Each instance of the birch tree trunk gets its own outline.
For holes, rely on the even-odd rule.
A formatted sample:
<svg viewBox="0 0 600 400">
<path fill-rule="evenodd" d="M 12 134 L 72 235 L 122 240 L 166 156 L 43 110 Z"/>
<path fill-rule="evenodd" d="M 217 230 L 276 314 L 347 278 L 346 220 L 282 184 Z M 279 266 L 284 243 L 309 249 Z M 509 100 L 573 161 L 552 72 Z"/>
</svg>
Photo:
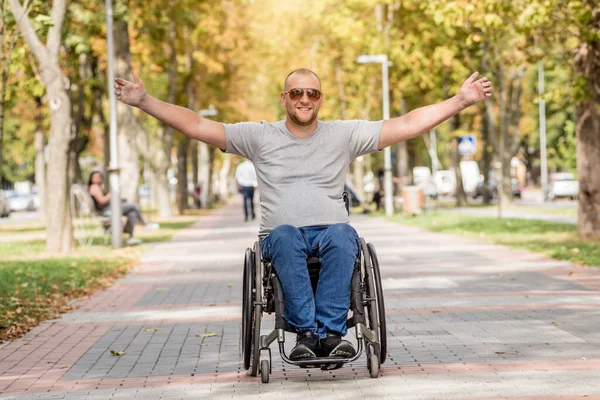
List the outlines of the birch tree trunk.
<svg viewBox="0 0 600 400">
<path fill-rule="evenodd" d="M 208 208 L 208 203 L 210 187 L 210 158 L 209 149 L 208 145 L 202 142 L 198 142 L 198 157 L 199 161 L 198 172 L 198 177 L 201 190 L 201 202 L 202 208 Z"/>
<path fill-rule="evenodd" d="M 583 43 L 578 49 L 575 59 L 578 71 L 587 79 L 588 97 L 577 104 L 576 109 L 577 120 L 576 131 L 577 143 L 576 148 L 579 185 L 578 219 L 577 226 L 579 234 L 584 237 L 600 237 L 600 175 L 597 170 L 600 162 L 600 40 Z M 600 12 L 596 11 L 595 15 L 589 23 L 590 29 L 600 26 Z"/>
<path fill-rule="evenodd" d="M 47 228 L 46 249 L 48 253 L 54 254 L 70 252 L 74 248 L 73 231 L 70 210 L 69 182 L 67 178 L 69 154 L 69 144 L 71 133 L 71 105 L 65 86 L 65 78 L 62 74 L 59 63 L 59 53 L 61 42 L 61 33 L 66 11 L 67 0 L 54 0 L 51 13 L 52 26 L 48 33 L 47 43 L 44 45 L 37 36 L 19 0 L 10 0 L 11 8 L 23 36 L 39 65 L 40 73 L 46 92 L 51 113 L 51 126 L 49 142 L 49 159 L 47 171 L 47 187 L 52 189 L 47 192 L 48 209 L 53 211 L 47 217 Z"/>
<path fill-rule="evenodd" d="M 222 166 L 219 172 L 219 187 L 218 189 L 220 202 L 224 203 L 228 201 L 229 195 L 229 173 L 231 169 L 231 154 L 224 154 Z"/>
</svg>

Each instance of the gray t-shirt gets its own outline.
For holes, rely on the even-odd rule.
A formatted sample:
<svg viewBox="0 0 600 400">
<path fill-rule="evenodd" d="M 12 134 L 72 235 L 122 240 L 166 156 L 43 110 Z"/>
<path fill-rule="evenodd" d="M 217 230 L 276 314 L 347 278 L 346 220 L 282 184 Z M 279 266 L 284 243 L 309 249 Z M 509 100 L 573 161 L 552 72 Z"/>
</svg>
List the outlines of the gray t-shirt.
<svg viewBox="0 0 600 400">
<path fill-rule="evenodd" d="M 259 233 L 264 236 L 279 225 L 286 224 L 298 227 L 347 223 L 349 219 L 342 197 L 348 168 L 351 161 L 358 156 L 377 151 L 382 124 L 382 120 L 375 122 L 359 120 L 345 121 L 318 122 L 316 130 L 305 138 L 295 137 L 287 128 L 284 121 L 269 123 L 264 121 L 260 123 L 246 122 L 234 124 L 224 124 L 226 140 L 226 152 L 242 156 L 252 161 L 257 173 L 262 219 Z"/>
</svg>

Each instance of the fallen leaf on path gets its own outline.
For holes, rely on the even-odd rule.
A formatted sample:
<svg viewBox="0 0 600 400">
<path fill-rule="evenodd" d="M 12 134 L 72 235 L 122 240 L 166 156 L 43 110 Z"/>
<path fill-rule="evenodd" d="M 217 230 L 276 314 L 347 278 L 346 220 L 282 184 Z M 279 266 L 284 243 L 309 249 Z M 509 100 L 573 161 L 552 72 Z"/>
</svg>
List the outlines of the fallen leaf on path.
<svg viewBox="0 0 600 400">
<path fill-rule="evenodd" d="M 110 350 L 111 355 L 116 356 L 121 356 L 125 354 L 125 352 L 124 351 L 120 351 Z"/>
<path fill-rule="evenodd" d="M 159 328 L 143 328 L 144 331 L 149 332 L 153 332 L 158 331 L 161 329 Z"/>
<path fill-rule="evenodd" d="M 203 338 L 210 337 L 220 336 L 216 333 L 212 332 L 209 332 L 199 335 L 199 337 Z"/>
</svg>

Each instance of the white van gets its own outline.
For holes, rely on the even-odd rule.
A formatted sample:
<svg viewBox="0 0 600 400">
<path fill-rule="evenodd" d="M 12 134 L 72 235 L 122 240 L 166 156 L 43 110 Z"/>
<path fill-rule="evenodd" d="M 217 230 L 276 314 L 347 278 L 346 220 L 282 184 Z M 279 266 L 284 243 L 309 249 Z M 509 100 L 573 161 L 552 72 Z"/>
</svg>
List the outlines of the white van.
<svg viewBox="0 0 600 400">
<path fill-rule="evenodd" d="M 435 173 L 434 180 L 437 188 L 438 194 L 443 195 L 454 195 L 456 191 L 456 175 L 454 171 L 450 170 L 440 170 Z"/>
</svg>

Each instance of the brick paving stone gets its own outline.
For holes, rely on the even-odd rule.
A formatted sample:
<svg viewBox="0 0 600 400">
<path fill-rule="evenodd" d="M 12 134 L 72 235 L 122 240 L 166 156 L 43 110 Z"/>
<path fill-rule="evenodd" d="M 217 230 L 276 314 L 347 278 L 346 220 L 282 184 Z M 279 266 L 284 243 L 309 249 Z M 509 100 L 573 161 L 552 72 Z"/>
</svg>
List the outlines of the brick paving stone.
<svg viewBox="0 0 600 400">
<path fill-rule="evenodd" d="M 20 339 L 0 347 L 0 399 L 282 399 L 380 399 L 579 398 L 600 398 L 600 270 L 553 260 L 539 254 L 393 224 L 378 218 L 351 216 L 359 234 L 376 246 L 382 271 L 387 316 L 388 358 L 377 381 L 369 378 L 364 357 L 336 371 L 305 370 L 284 363 L 279 356 L 276 342 L 272 347 L 273 371 L 269 385 L 260 384 L 260 379 L 247 376 L 240 359 L 241 277 L 244 250 L 255 242 L 259 222 L 242 223 L 239 198 L 229 205 L 210 213 L 192 227 L 177 234 L 171 242 L 157 245 L 143 256 L 138 267 L 112 287 L 76 303 L 77 310 L 56 320 L 45 322 Z M 262 334 L 272 331 L 273 317 L 264 315 Z M 294 343 L 294 336 L 288 333 L 285 345 L 288 352 Z M 111 355 L 111 350 L 125 352 L 120 356 Z"/>
</svg>

